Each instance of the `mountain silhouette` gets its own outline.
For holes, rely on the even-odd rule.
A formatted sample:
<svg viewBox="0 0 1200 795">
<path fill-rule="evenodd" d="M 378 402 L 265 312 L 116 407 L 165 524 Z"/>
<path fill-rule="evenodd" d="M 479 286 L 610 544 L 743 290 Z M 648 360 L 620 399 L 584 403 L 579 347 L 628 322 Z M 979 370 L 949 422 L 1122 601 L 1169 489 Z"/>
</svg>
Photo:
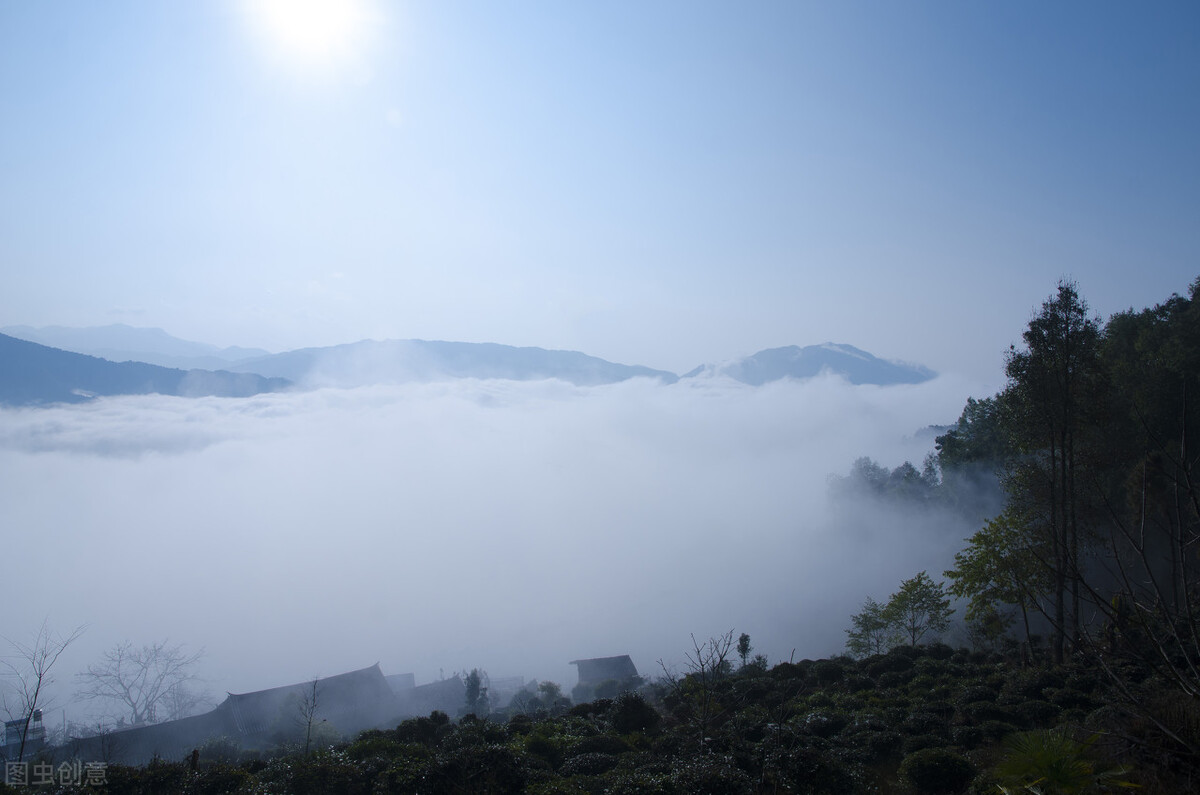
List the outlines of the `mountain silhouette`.
<svg viewBox="0 0 1200 795">
<path fill-rule="evenodd" d="M 439 380 L 461 378 L 526 380 L 558 379 L 580 386 L 614 383 L 636 377 L 650 377 L 672 384 L 679 379 L 675 374 L 646 367 L 617 364 L 578 352 L 496 344 L 415 340 L 366 341 L 337 346 L 302 349 L 243 361 L 231 366 L 231 370 L 286 378 L 304 386 L 326 386 L 349 387 L 371 384 Z"/>
<path fill-rule="evenodd" d="M 219 371 L 173 369 L 139 362 L 117 362 L 58 349 L 0 334 L 0 405 L 34 405 L 56 403 L 79 403 L 98 396 L 138 394 L 159 394 L 190 397 L 208 396 L 243 397 L 287 388 L 291 382 L 280 378 L 265 378 L 256 374 Z"/>
<path fill-rule="evenodd" d="M 749 385 L 757 386 L 784 378 L 801 379 L 811 378 L 826 372 L 840 375 L 852 384 L 888 385 L 921 383 L 934 378 L 936 374 L 924 366 L 906 364 L 884 360 L 851 345 L 832 343 L 809 346 L 790 346 L 763 350 L 750 356 L 720 364 L 702 365 L 685 374 L 683 378 L 724 376 Z"/>
</svg>

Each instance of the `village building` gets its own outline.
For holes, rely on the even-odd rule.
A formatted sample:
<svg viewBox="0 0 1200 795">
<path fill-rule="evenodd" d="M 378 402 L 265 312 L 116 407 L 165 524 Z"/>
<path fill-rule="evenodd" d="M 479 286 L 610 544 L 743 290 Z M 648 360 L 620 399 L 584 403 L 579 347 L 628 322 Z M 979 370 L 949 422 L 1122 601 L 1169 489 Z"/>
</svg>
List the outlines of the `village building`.
<svg viewBox="0 0 1200 795">
<path fill-rule="evenodd" d="M 312 681 L 242 694 L 229 694 L 221 704 L 207 713 L 177 720 L 113 731 L 71 741 L 65 749 L 70 755 L 99 761 L 142 764 L 154 758 L 180 759 L 210 739 L 224 738 L 242 750 L 264 749 L 280 744 L 304 739 L 306 718 L 302 709 L 314 702 L 313 719 L 327 729 L 348 737 L 364 729 L 393 726 L 400 721 L 401 706 L 377 664 L 368 668 L 316 680 L 315 695 Z"/>
</svg>

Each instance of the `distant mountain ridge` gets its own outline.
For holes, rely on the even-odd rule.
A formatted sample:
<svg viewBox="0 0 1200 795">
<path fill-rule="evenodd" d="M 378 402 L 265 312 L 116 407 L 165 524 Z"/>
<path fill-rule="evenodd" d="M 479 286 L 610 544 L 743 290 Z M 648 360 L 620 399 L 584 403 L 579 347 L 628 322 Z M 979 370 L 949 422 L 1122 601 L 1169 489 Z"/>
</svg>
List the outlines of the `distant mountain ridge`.
<svg viewBox="0 0 1200 795">
<path fill-rule="evenodd" d="M 58 349 L 0 334 L 0 405 L 30 405 L 83 402 L 98 396 L 137 394 L 159 394 L 190 397 L 208 396 L 245 397 L 265 392 L 276 391 L 292 386 L 288 380 L 277 378 L 265 378 L 255 374 L 200 370 L 187 371 L 138 362 L 113 362 L 100 358 Z"/>
<path fill-rule="evenodd" d="M 25 404 L 84 400 L 90 395 L 158 393 L 171 394 L 249 395 L 293 385 L 300 388 L 339 387 L 461 379 L 560 380 L 580 386 L 607 384 L 640 377 L 671 384 L 681 380 L 675 373 L 636 365 L 617 364 L 579 352 L 497 344 L 415 340 L 363 341 L 335 346 L 300 349 L 277 354 L 249 348 L 224 348 L 176 339 L 162 330 L 116 325 L 86 329 L 6 327 L 27 337 L 58 340 L 74 347 L 64 350 L 0 333 L 0 402 Z M 754 387 L 782 379 L 806 379 L 830 372 L 854 384 L 892 385 L 921 383 L 936 376 L 929 368 L 885 360 L 850 345 L 829 343 L 821 345 L 772 348 L 728 362 L 701 365 L 684 375 L 683 379 L 728 378 Z M 163 361 L 209 362 L 215 367 L 177 369 L 132 359 L 135 354 Z M 83 351 L 105 351 L 123 360 L 115 361 Z"/>
<path fill-rule="evenodd" d="M 828 371 L 841 376 L 853 384 L 893 385 L 922 383 L 935 377 L 936 373 L 922 366 L 884 360 L 853 346 L 829 342 L 824 344 L 801 347 L 791 346 L 763 350 L 750 356 L 720 364 L 702 365 L 685 374 L 683 378 L 724 376 L 749 385 L 757 386 L 784 378 L 807 379 Z"/>
<path fill-rule="evenodd" d="M 229 364 L 249 358 L 269 355 L 268 351 L 255 348 L 229 347 L 223 349 L 213 345 L 179 339 L 160 328 L 135 327 L 124 324 L 79 328 L 55 326 L 36 328 L 28 326 L 10 326 L 0 328 L 2 334 L 54 348 L 98 357 L 115 362 L 134 361 L 181 369 L 227 369 Z"/>
<path fill-rule="evenodd" d="M 287 378 L 301 385 L 351 387 L 377 383 L 395 383 L 462 378 L 528 380 L 558 379 L 582 386 L 613 383 L 637 377 L 649 377 L 673 384 L 679 378 L 673 373 L 641 366 L 617 364 L 578 352 L 495 344 L 416 340 L 367 340 L 338 346 L 302 349 L 248 360 L 230 366 L 232 370 Z"/>
</svg>

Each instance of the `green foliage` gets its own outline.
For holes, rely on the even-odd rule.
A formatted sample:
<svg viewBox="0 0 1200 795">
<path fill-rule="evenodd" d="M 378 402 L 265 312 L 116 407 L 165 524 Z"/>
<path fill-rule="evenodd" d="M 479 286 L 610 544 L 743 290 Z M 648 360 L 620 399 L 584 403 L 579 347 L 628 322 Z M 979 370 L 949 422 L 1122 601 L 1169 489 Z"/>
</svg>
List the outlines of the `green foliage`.
<svg viewBox="0 0 1200 795">
<path fill-rule="evenodd" d="M 847 630 L 847 649 L 851 655 L 859 658 L 886 652 L 897 640 L 898 634 L 886 612 L 885 606 L 868 597 L 864 603 L 862 611 L 851 617 L 852 628 Z"/>
<path fill-rule="evenodd" d="M 742 667 L 747 666 L 749 655 L 752 649 L 750 641 L 750 636 L 746 633 L 741 633 L 739 636 L 736 649 L 738 655 L 741 660 Z"/>
<path fill-rule="evenodd" d="M 964 792 L 976 774 L 975 766 L 964 757 L 950 750 L 943 748 L 926 748 L 914 752 L 905 757 L 899 768 L 900 776 L 922 793 L 933 795 L 951 795 Z"/>
<path fill-rule="evenodd" d="M 1012 736 L 1006 743 L 1006 755 L 994 770 L 1002 785 L 1001 790 L 1006 793 L 1030 792 L 1039 795 L 1072 795 L 1107 791 L 1112 788 L 1134 788 L 1133 784 L 1125 780 L 1126 770 L 1097 762 L 1090 751 L 1098 738 L 1094 735 L 1081 743 L 1062 730 L 1055 729 L 1026 732 Z"/>
<path fill-rule="evenodd" d="M 942 583 L 935 583 L 923 570 L 918 575 L 903 582 L 899 591 L 893 594 L 883 612 L 883 617 L 915 647 L 926 636 L 937 637 L 949 627 L 949 616 L 953 613 Z"/>
<path fill-rule="evenodd" d="M 999 604 L 1016 606 L 1025 614 L 1036 605 L 1038 597 L 1049 592 L 1051 585 L 1044 561 L 1049 553 L 1045 538 L 1030 532 L 1030 517 L 1016 506 L 1010 506 L 968 539 L 966 548 L 955 555 L 955 567 L 944 574 L 954 582 L 949 591 L 952 595 L 969 600 L 966 612 L 966 620 L 982 626 L 984 636 L 993 641 L 1004 632 L 1005 619 L 995 608 Z"/>
<path fill-rule="evenodd" d="M 810 747 L 800 747 L 781 752 L 774 762 L 784 781 L 792 792 L 814 795 L 838 795 L 857 792 L 861 790 L 850 767 L 842 761 L 826 752 Z"/>
<path fill-rule="evenodd" d="M 938 501 L 940 481 L 936 459 L 930 455 L 920 471 L 908 460 L 891 470 L 867 457 L 861 457 L 854 462 L 848 475 L 842 477 L 834 476 L 829 480 L 834 493 L 846 498 L 858 498 L 865 496 L 899 505 L 925 505 Z"/>
<path fill-rule="evenodd" d="M 462 714 L 486 717 L 490 712 L 490 703 L 488 695 L 487 673 L 475 668 L 463 677 L 465 688 L 465 704 Z"/>
<path fill-rule="evenodd" d="M 611 754 L 598 752 L 589 752 L 573 756 L 561 765 L 560 772 L 563 776 L 586 775 L 600 775 L 616 767 L 618 762 L 617 757 Z"/>
<path fill-rule="evenodd" d="M 450 727 L 450 719 L 446 713 L 436 710 L 427 717 L 421 717 L 405 720 L 395 729 L 395 735 L 399 741 L 407 743 L 416 743 L 427 746 L 436 745 L 440 738 L 445 735 Z"/>
<path fill-rule="evenodd" d="M 241 749 L 236 741 L 226 736 L 208 738 L 199 748 L 199 757 L 202 762 L 227 763 L 233 762 L 238 758 Z"/>
<path fill-rule="evenodd" d="M 648 732 L 654 730 L 659 724 L 661 717 L 655 708 L 636 692 L 628 691 L 622 693 L 615 699 L 611 714 L 611 721 L 614 729 L 621 734 L 628 734 L 634 732 Z"/>
<path fill-rule="evenodd" d="M 510 749 L 499 744 L 489 743 L 480 745 L 468 745 L 449 749 L 439 754 L 427 774 L 423 790 L 433 792 L 465 792 L 522 793 L 529 774 L 519 756 Z"/>
<path fill-rule="evenodd" d="M 952 610 L 943 583 L 936 583 L 924 571 L 902 583 L 900 589 L 891 596 L 887 604 L 883 605 L 868 597 L 861 612 L 851 617 L 852 628 L 847 630 L 847 648 L 851 655 L 860 658 L 884 653 L 902 642 L 914 647 L 924 639 L 937 637 L 948 628 Z"/>
</svg>

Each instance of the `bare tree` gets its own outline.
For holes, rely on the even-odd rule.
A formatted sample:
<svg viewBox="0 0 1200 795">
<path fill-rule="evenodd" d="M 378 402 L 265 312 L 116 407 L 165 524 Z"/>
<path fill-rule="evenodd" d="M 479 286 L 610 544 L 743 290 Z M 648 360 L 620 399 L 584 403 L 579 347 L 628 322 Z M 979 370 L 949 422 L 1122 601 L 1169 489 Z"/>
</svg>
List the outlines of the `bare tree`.
<svg viewBox="0 0 1200 795">
<path fill-rule="evenodd" d="M 693 651 L 686 653 L 687 673 L 682 677 L 674 674 L 661 659 L 659 664 L 664 673 L 663 683 L 672 697 L 673 706 L 680 718 L 692 724 L 697 731 L 700 748 L 704 749 L 710 728 L 723 716 L 725 709 L 718 692 L 718 681 L 728 676 L 731 672 L 732 667 L 728 659 L 734 647 L 733 629 L 722 635 L 713 637 L 702 643 L 692 634 Z"/>
<path fill-rule="evenodd" d="M 81 625 L 67 635 L 54 634 L 44 620 L 31 642 L 27 643 L 7 639 L 13 653 L 2 664 L 14 682 L 15 696 L 4 695 L 3 707 L 11 719 L 22 721 L 20 742 L 17 761 L 22 762 L 31 723 L 36 713 L 45 707 L 45 690 L 53 681 L 50 673 L 62 652 L 83 634 L 85 626 Z"/>
<path fill-rule="evenodd" d="M 305 741 L 304 750 L 305 756 L 309 753 L 311 745 L 314 725 L 320 704 L 320 694 L 319 677 L 314 677 L 310 684 L 306 686 L 300 697 L 298 705 L 299 716 L 298 721 L 305 733 Z"/>
<path fill-rule="evenodd" d="M 197 714 L 203 710 L 210 709 L 215 705 L 210 693 L 198 691 L 190 687 L 184 682 L 180 682 L 169 688 L 162 702 L 162 707 L 161 711 L 165 720 L 176 720 Z"/>
<path fill-rule="evenodd" d="M 82 686 L 78 697 L 89 700 L 99 699 L 117 703 L 128 716 L 132 725 L 158 722 L 160 710 L 169 711 L 173 692 L 178 695 L 178 689 L 197 679 L 193 671 L 194 665 L 203 657 L 204 651 L 186 652 L 182 644 L 171 645 L 165 640 L 137 648 L 127 641 L 105 652 L 102 662 L 90 666 L 78 678 Z"/>
</svg>

